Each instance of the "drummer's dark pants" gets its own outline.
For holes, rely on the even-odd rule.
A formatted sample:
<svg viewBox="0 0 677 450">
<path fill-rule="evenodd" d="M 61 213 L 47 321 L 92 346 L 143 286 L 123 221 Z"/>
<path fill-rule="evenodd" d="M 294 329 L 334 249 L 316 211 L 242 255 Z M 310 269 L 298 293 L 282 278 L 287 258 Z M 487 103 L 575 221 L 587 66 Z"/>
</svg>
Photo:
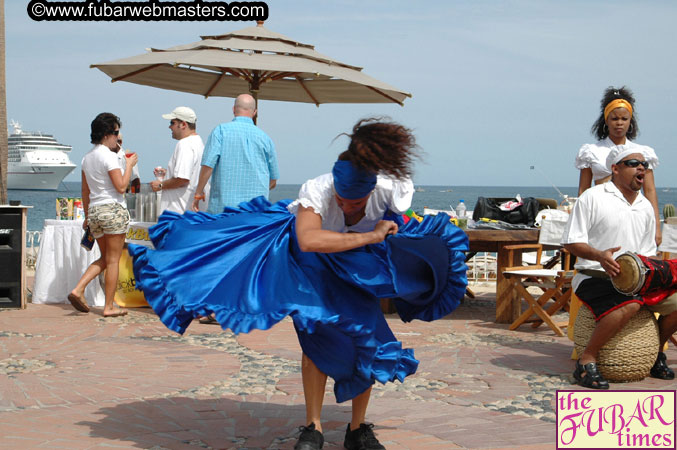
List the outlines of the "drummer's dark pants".
<svg viewBox="0 0 677 450">
<path fill-rule="evenodd" d="M 651 311 L 659 313 L 661 315 L 668 315 L 677 310 L 677 294 L 673 294 L 662 301 L 654 305 L 647 305 L 641 296 L 630 296 L 624 295 L 615 290 L 611 282 L 605 279 L 592 277 L 582 281 L 575 292 L 577 297 L 590 309 L 594 316 L 597 322 L 606 315 L 615 310 L 630 303 L 638 303 L 645 306 Z"/>
</svg>

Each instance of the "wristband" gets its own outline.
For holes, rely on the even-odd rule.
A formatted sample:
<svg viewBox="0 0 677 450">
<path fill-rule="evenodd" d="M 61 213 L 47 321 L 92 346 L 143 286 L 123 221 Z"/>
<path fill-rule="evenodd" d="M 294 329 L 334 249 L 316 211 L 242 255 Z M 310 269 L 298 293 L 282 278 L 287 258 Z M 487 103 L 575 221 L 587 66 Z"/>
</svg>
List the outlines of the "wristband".
<svg viewBox="0 0 677 450">
<path fill-rule="evenodd" d="M 199 200 L 205 200 L 205 195 L 203 194 L 196 194 L 195 196 L 194 194 L 194 199 Z"/>
</svg>

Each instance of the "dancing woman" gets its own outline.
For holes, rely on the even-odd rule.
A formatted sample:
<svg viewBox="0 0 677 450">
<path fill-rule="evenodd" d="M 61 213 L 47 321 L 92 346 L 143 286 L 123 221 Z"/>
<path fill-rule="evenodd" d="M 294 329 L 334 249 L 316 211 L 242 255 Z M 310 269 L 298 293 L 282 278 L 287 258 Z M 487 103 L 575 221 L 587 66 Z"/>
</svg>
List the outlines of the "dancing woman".
<svg viewBox="0 0 677 450">
<path fill-rule="evenodd" d="M 188 212 L 182 216 L 167 211 L 149 234 L 158 251 L 130 245 L 137 284 L 167 327 L 182 333 L 195 316 L 213 314 L 221 326 L 236 333 L 269 328 L 287 315 L 291 316 L 303 351 L 302 370 L 307 419 L 295 448 L 299 450 L 321 449 L 324 442 L 320 415 L 327 376 L 333 377 L 337 402 L 352 400 L 352 420 L 347 426 L 344 443 L 347 449 L 383 449 L 365 419 L 372 384 L 403 379 L 416 371 L 418 363 L 411 349 L 403 349 L 392 333 L 380 309 L 380 298 L 393 298 L 400 317 L 406 321 L 417 319 L 429 321 L 444 317 L 457 307 L 467 284 L 464 253 L 468 248 L 467 236 L 442 215 L 402 224 L 401 215 L 409 208 L 413 194 L 411 167 L 417 147 L 411 131 L 398 124 L 371 119 L 358 122 L 353 128 L 348 149 L 340 155 L 331 172 L 305 182 L 295 202 L 282 201 L 272 205 L 260 197 L 217 215 Z"/>
<path fill-rule="evenodd" d="M 657 196 L 654 175 L 654 171 L 659 162 L 658 158 L 653 148 L 635 143 L 630 139 L 635 139 L 639 132 L 636 116 L 635 101 L 632 91 L 626 87 L 617 88 L 609 87 L 605 91 L 600 104 L 600 115 L 592 127 L 591 131 L 599 140 L 593 144 L 585 144 L 580 148 L 575 161 L 576 168 L 580 170 L 578 196 L 591 187 L 593 180 L 597 185 L 609 181 L 611 177 L 611 167 L 607 162 L 607 158 L 611 150 L 618 147 L 622 149 L 631 149 L 638 153 L 642 153 L 649 164 L 645 174 L 643 193 L 653 206 L 656 223 L 656 242 L 659 246 L 662 239 Z"/>
</svg>

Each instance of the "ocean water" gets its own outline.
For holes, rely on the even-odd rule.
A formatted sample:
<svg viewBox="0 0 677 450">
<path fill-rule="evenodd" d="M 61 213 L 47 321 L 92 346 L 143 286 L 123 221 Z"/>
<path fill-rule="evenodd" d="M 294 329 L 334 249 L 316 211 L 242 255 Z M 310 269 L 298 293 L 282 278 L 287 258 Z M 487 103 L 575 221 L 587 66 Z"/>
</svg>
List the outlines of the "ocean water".
<svg viewBox="0 0 677 450">
<path fill-rule="evenodd" d="M 512 186 L 508 187 L 494 186 L 434 186 L 422 185 L 417 187 L 417 191 L 414 195 L 412 203 L 412 209 L 422 215 L 424 207 L 443 210 L 453 209 L 463 198 L 468 210 L 472 210 L 479 196 L 488 197 L 514 197 L 517 193 L 524 197 L 539 197 L 556 199 L 559 203 L 562 199 L 558 192 L 552 186 L 529 187 Z M 56 197 L 81 197 L 81 186 L 79 182 L 62 182 L 58 191 L 44 191 L 12 190 L 8 191 L 9 200 L 19 200 L 25 205 L 33 206 L 28 212 L 27 225 L 28 231 L 38 231 L 42 230 L 45 219 L 54 219 L 56 215 Z M 302 185 L 280 184 L 271 193 L 270 198 L 273 202 L 283 199 L 295 199 Z M 665 203 L 671 203 L 677 205 L 677 188 L 659 188 L 658 197 L 661 210 Z M 574 197 L 577 193 L 577 187 L 558 188 L 564 194 Z"/>
</svg>

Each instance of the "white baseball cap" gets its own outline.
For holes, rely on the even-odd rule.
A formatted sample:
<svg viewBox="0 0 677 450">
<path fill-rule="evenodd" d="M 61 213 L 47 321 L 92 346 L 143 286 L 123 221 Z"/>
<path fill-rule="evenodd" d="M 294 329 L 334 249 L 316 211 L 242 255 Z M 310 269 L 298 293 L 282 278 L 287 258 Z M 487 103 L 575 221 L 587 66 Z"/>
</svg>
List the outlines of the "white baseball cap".
<svg viewBox="0 0 677 450">
<path fill-rule="evenodd" d="M 174 109 L 171 113 L 162 115 L 162 118 L 169 120 L 176 119 L 190 123 L 196 123 L 197 119 L 195 112 L 191 108 L 183 106 L 181 106 Z"/>
</svg>

